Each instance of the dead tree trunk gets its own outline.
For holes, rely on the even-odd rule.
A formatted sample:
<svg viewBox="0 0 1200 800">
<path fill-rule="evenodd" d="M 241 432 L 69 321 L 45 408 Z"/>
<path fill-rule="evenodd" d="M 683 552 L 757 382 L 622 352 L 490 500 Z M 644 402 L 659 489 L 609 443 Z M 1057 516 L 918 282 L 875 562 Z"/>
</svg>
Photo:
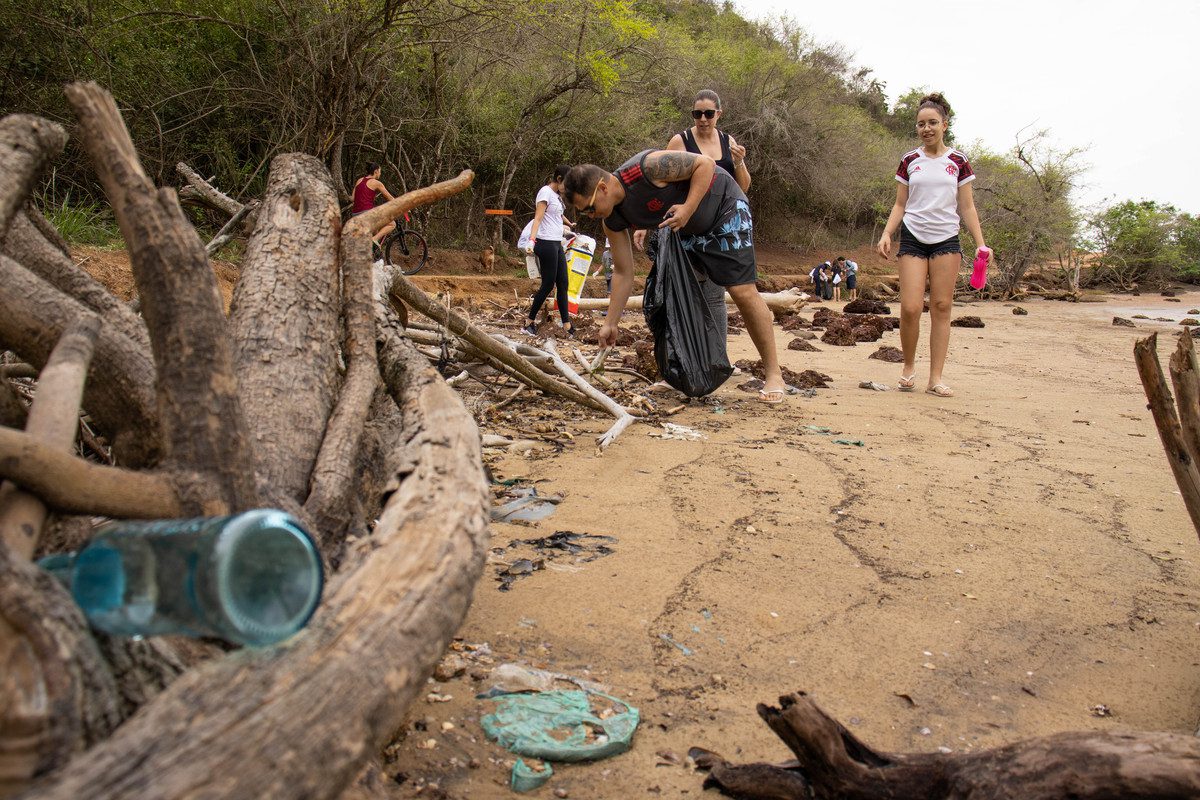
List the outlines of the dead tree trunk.
<svg viewBox="0 0 1200 800">
<path fill-rule="evenodd" d="M 756 764 L 734 766 L 710 751 L 695 750 L 691 753 L 701 768 L 711 770 L 705 785 L 746 800 L 824 799 L 859 800 L 987 800 L 1019 797 L 1025 800 L 1135 800 L 1139 799 L 1178 800 L 1200 796 L 1200 738 L 1169 733 L 1065 733 L 1025 741 L 994 750 L 953 754 L 927 753 L 899 754 L 880 753 L 869 748 L 801 692 L 780 698 L 780 708 L 759 704 L 758 713 L 796 756 L 796 762 L 783 765 Z"/>
<path fill-rule="evenodd" d="M 0 494 L 0 797 L 39 779 L 32 790 L 40 797 L 337 798 L 393 734 L 466 612 L 487 544 L 487 494 L 475 425 L 458 398 L 389 320 L 376 320 L 368 228 L 385 216 L 465 190 L 472 174 L 403 196 L 343 235 L 330 176 L 307 155 L 276 158 L 228 321 L 224 316 L 204 245 L 181 213 L 174 191 L 154 187 L 142 169 L 111 96 L 93 84 L 75 84 L 67 93 L 130 252 L 145 323 L 86 277 L 39 214 L 24 204 L 40 170 L 62 147 L 62 130 L 47 121 L 23 117 L 0 120 L 0 344 L 42 373 L 26 432 L 0 426 L 0 477 L 13 485 Z M 339 547 L 341 570 L 329 579 L 323 603 L 307 629 L 280 646 L 232 653 L 180 673 L 182 662 L 161 639 L 138 643 L 91 634 L 65 590 L 29 561 L 44 510 L 121 518 L 228 513 L 264 504 L 286 507 L 311 525 L 326 554 Z M 80 386 L 85 410 L 115 451 L 120 468 L 88 462 L 63 449 L 63 431 L 77 422 Z M 103 320 L 87 360 L 60 355 L 79 352 L 72 325 L 96 316 Z M 55 407 L 51 440 L 43 440 L 42 406 Z M 4 421 L 25 422 L 24 408 L 4 404 Z M 342 539 L 349 529 L 363 535 L 347 548 Z"/>
</svg>

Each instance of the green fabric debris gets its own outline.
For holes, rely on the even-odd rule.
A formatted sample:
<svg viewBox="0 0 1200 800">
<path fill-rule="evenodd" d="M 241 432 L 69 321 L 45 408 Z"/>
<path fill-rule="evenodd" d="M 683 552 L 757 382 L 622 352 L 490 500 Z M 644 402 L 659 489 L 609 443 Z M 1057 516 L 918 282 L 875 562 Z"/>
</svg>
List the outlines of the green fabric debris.
<svg viewBox="0 0 1200 800">
<path fill-rule="evenodd" d="M 833 443 L 837 444 L 861 447 L 865 445 L 864 441 L 859 439 L 846 439 L 841 438 L 833 440 Z"/>
<path fill-rule="evenodd" d="M 639 710 L 614 697 L 598 692 L 592 693 L 574 690 L 558 690 L 524 694 L 507 694 L 495 698 L 497 711 L 482 718 L 480 723 L 488 737 L 515 754 L 556 762 L 572 762 L 604 759 L 627 751 L 639 721 Z M 616 713 L 604 720 L 592 712 L 591 702 L 593 697 L 609 701 Z"/>
<path fill-rule="evenodd" d="M 553 769 L 549 763 L 543 763 L 543 768 L 540 772 L 527 765 L 522 759 L 518 758 L 511 771 L 510 782 L 511 788 L 518 793 L 528 792 L 539 788 L 547 782 L 553 774 Z"/>
</svg>

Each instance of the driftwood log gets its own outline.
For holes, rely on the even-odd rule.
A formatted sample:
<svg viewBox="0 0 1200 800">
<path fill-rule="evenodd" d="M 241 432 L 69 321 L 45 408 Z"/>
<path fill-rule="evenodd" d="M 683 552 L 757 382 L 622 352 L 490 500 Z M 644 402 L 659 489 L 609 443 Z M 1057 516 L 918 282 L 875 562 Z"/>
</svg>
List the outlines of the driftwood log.
<svg viewBox="0 0 1200 800">
<path fill-rule="evenodd" d="M 801 692 L 779 698 L 779 708 L 760 704 L 758 713 L 795 755 L 796 761 L 778 766 L 763 763 L 734 766 L 715 753 L 697 748 L 690 753 L 700 768 L 710 771 L 705 783 L 730 795 L 748 800 L 801 800 L 805 798 L 853 800 L 999 800 L 1006 797 L 1027 800 L 1114 800 L 1134 798 L 1177 800 L 1200 797 L 1200 738 L 1166 733 L 1123 733 L 1091 732 L 1065 733 L 1023 741 L 1006 747 L 971 753 L 946 754 L 936 753 L 890 754 L 873 751 Z"/>
<path fill-rule="evenodd" d="M 53 798 L 337 798 L 351 786 L 394 732 L 465 614 L 485 554 L 488 499 L 475 423 L 459 400 L 373 299 L 369 227 L 381 218 L 463 191 L 473 174 L 405 194 L 371 218 L 342 229 L 330 174 L 316 159 L 288 153 L 274 159 L 229 319 L 225 316 L 203 242 L 182 214 L 175 191 L 154 186 L 142 168 L 111 95 L 92 83 L 67 88 L 83 145 L 92 158 L 129 250 L 143 318 L 107 294 L 73 262 L 63 241 L 27 202 L 33 185 L 67 140 L 63 129 L 47 120 L 16 116 L 0 120 L 0 344 L 40 374 L 32 407 L 4 402 L 5 417 L 26 427 L 0 431 L 0 527 L 0 797 L 29 787 L 29 796 Z M 71 514 L 125 518 L 234 513 L 263 505 L 285 508 L 310 526 L 327 563 L 339 566 L 309 627 L 280 646 L 227 653 L 199 643 L 188 644 L 189 670 L 169 640 L 117 640 L 90 632 L 64 589 L 29 560 L 44 520 Z M 81 406 L 121 466 L 88 463 L 71 452 Z M 372 781 L 354 786 L 360 797 Z"/>
</svg>

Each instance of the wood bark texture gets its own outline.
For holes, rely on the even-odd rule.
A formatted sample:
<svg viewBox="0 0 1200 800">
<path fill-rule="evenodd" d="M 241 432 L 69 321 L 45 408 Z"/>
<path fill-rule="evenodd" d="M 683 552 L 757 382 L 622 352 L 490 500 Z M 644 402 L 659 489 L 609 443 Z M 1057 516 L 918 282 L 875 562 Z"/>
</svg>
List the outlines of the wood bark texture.
<svg viewBox="0 0 1200 800">
<path fill-rule="evenodd" d="M 403 466 L 393 477 L 383 512 L 372 536 L 348 556 L 348 568 L 331 584 L 328 595 L 310 626 L 282 647 L 236 653 L 188 672 L 107 740 L 77 758 L 68 769 L 35 787 L 40 799 L 162 798 L 335 798 L 393 734 L 463 618 L 482 568 L 487 541 L 488 493 L 481 465 L 478 430 L 457 396 L 408 345 L 398 341 L 381 357 L 386 381 L 401 403 L 405 424 L 398 460 Z"/>
<path fill-rule="evenodd" d="M 133 466 L 152 464 L 159 459 L 159 427 L 155 396 L 155 370 L 150 354 L 116 331 L 103 325 L 97 340 L 84 395 L 84 405 L 109 438 L 118 457 L 123 463 Z M 0 255 L 0 326 L 0 346 L 13 351 L 36 367 L 44 366 L 54 345 L 74 321 L 90 313 L 88 309 L 39 278 L 8 257 Z"/>
<path fill-rule="evenodd" d="M 692 751 L 699 765 L 711 769 L 707 783 L 732 796 L 756 800 L 794 798 L 858 800 L 995 800 L 1018 797 L 1028 800 L 1136 800 L 1154 798 L 1177 800 L 1200 797 L 1200 738 L 1166 733 L 1071 732 L 1027 740 L 997 749 L 968 753 L 887 754 L 869 748 L 801 692 L 781 697 L 779 708 L 760 704 L 758 713 L 796 756 L 795 764 L 734 766 L 708 751 Z"/>
<path fill-rule="evenodd" d="M 341 220 L 328 173 L 316 158 L 290 153 L 274 158 L 258 223 L 248 243 L 229 316 L 242 406 L 249 429 L 254 431 L 260 479 L 273 489 L 302 503 L 307 495 L 311 474 L 338 391 L 338 340 L 335 334 L 340 309 L 337 243 Z"/>
<path fill-rule="evenodd" d="M 1157 348 L 1157 333 L 1135 342 L 1134 351 L 1135 361 L 1164 450 L 1194 527 L 1200 533 L 1200 467 L 1194 459 L 1184 438 L 1183 430 L 1158 359 Z M 1186 412 L 1193 415 L 1200 412 L 1190 408 Z"/>
<path fill-rule="evenodd" d="M 314 467 L 309 496 L 303 507 L 321 530 L 322 547 L 327 551 L 345 537 L 353 517 L 348 507 L 354 494 L 355 460 L 360 449 L 365 421 L 379 381 L 379 370 L 376 353 L 374 276 L 371 243 L 373 233 L 389 221 L 418 206 L 449 197 L 468 188 L 475 177 L 471 170 L 465 170 L 456 178 L 409 192 L 352 219 L 343 230 L 340 245 L 343 289 L 342 311 L 346 324 L 346 377 Z"/>
<path fill-rule="evenodd" d="M 72 453 L 78 427 L 84 382 L 93 351 L 94 342 L 100 326 L 100 318 L 90 314 L 74 322 L 56 346 L 40 376 L 36 394 L 28 415 L 26 434 L 37 439 L 48 448 L 66 453 Z M 37 497 L 21 490 L 13 483 L 0 484 L 0 537 L 18 556 L 27 560 L 33 556 L 47 513 L 46 505 Z"/>
<path fill-rule="evenodd" d="M 258 504 L 254 456 L 239 400 L 228 331 L 216 280 L 199 237 L 183 215 L 173 189 L 156 189 L 140 164 L 128 132 L 111 95 L 94 83 L 75 83 L 66 88 L 67 98 L 79 119 L 82 138 L 111 203 L 128 250 L 150 338 L 156 367 L 158 406 L 165 458 L 172 467 L 205 472 L 210 496 L 195 501 L 197 513 L 215 514 L 250 509 Z"/>
<path fill-rule="evenodd" d="M 144 321 L 125 303 L 114 296 L 102 285 L 53 244 L 34 223 L 28 214 L 23 212 L 17 215 L 3 243 L 3 253 L 54 287 L 104 318 L 105 326 L 123 335 L 148 354 L 150 342 Z"/>
<path fill-rule="evenodd" d="M 35 116 L 15 114 L 0 119 L 0 239 L 4 236 L 12 220 L 29 197 L 35 184 L 48 162 L 62 152 L 67 140 L 66 133 L 60 125 Z"/>
</svg>

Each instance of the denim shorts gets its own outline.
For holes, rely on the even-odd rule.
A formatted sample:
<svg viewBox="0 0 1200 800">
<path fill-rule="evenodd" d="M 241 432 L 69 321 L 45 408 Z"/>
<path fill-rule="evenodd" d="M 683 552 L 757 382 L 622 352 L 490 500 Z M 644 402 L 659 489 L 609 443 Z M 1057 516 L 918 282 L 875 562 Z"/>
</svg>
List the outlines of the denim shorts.
<svg viewBox="0 0 1200 800">
<path fill-rule="evenodd" d="M 919 241 L 902 222 L 901 229 L 898 256 L 912 255 L 923 259 L 928 259 L 941 255 L 957 253 L 961 254 L 962 250 L 958 233 L 944 241 L 928 244 Z"/>
</svg>

